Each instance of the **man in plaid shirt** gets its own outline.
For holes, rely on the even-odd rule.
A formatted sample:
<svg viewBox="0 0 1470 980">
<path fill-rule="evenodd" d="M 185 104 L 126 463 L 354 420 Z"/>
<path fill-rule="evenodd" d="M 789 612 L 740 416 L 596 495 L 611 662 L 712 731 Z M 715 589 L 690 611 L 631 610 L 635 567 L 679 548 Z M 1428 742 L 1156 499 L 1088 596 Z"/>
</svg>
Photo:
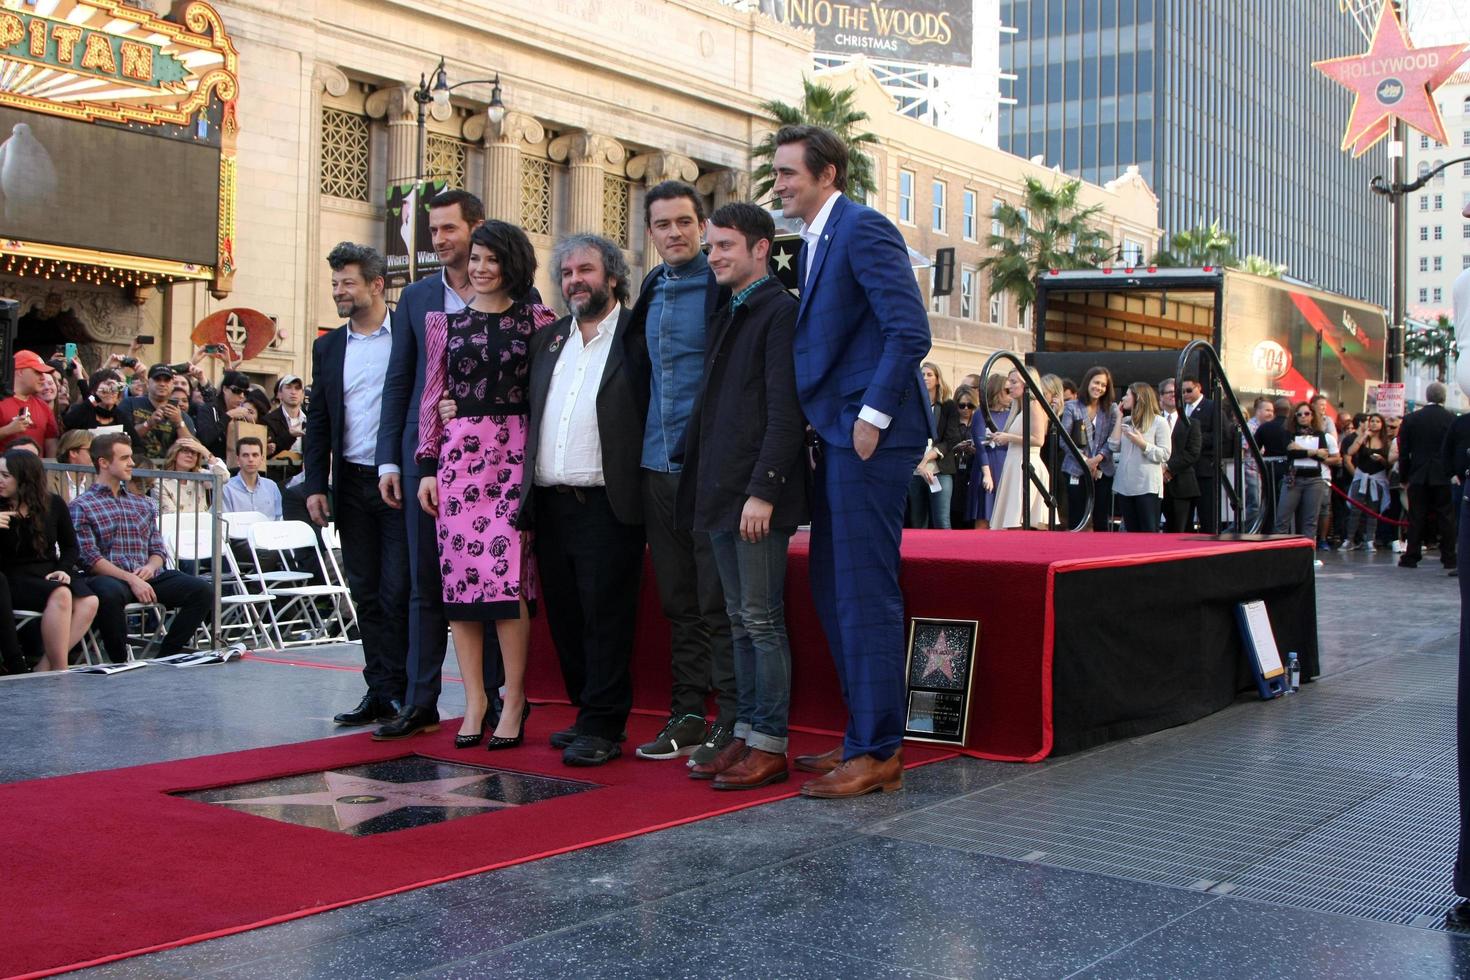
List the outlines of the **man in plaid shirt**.
<svg viewBox="0 0 1470 980">
<path fill-rule="evenodd" d="M 79 546 L 81 567 L 89 573 L 89 583 L 101 601 L 96 622 L 109 658 L 116 663 L 127 659 L 125 607 L 129 602 L 158 603 L 177 611 L 158 655 L 167 656 L 181 652 L 213 607 L 213 588 L 205 579 L 163 567 L 166 555 L 153 501 L 126 489 L 133 472 L 133 448 L 126 434 L 106 434 L 93 441 L 91 450 L 98 473 L 94 485 L 71 501 L 70 508 Z"/>
</svg>

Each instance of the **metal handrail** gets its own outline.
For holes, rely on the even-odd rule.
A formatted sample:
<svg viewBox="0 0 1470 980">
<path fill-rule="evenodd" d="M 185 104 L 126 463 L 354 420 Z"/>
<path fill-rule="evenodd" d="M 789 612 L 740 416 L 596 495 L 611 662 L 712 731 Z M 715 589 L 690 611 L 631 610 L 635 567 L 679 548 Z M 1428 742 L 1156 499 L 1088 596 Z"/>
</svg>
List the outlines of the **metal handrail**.
<svg viewBox="0 0 1470 980">
<path fill-rule="evenodd" d="M 982 379 L 989 377 L 993 366 L 1000 360 L 1010 361 L 1025 386 L 1021 400 L 1022 424 L 1022 463 L 1028 484 L 1034 485 L 1042 494 L 1048 505 L 1048 529 L 1057 530 L 1057 502 L 1049 487 L 1042 484 L 1031 461 L 1030 426 L 1030 399 L 1034 395 L 1059 434 L 1059 445 L 1073 456 L 1079 465 L 1086 488 L 1084 511 L 1079 522 L 1068 531 L 1078 531 L 1089 525 L 1094 504 L 1094 480 L 1085 456 L 1048 402 L 1019 355 L 1005 349 L 991 354 L 979 374 Z M 988 401 L 981 392 L 977 400 L 987 428 L 997 430 L 989 410 Z M 1022 491 L 1022 511 L 1023 527 L 1031 530 L 1030 493 Z"/>
<path fill-rule="evenodd" d="M 1210 394 L 1214 395 L 1217 408 L 1223 403 L 1227 404 L 1242 433 L 1249 433 L 1248 422 L 1231 387 L 1218 354 L 1211 344 L 1202 340 L 1193 340 L 1181 351 L 1176 372 L 1176 386 L 1187 372 L 1189 359 L 1196 353 L 1210 362 Z M 1265 460 L 1253 438 L 1243 438 L 1244 445 L 1254 458 L 1262 481 L 1261 506 L 1249 529 L 1245 529 L 1243 519 L 1239 524 L 1246 533 L 1257 534 L 1264 522 L 1274 528 L 1276 502 L 1274 493 L 1268 493 L 1267 480 L 1269 473 Z M 1224 472 L 1221 456 L 1222 425 L 1215 424 L 1212 433 L 1212 446 L 1217 474 L 1217 484 L 1224 483 L 1238 516 L 1243 515 L 1241 495 L 1244 485 L 1244 457 L 1237 453 L 1234 458 L 1234 484 L 1218 479 Z M 1211 495 L 1210 513 L 1218 537 L 1220 525 L 1220 500 L 1218 491 Z"/>
</svg>

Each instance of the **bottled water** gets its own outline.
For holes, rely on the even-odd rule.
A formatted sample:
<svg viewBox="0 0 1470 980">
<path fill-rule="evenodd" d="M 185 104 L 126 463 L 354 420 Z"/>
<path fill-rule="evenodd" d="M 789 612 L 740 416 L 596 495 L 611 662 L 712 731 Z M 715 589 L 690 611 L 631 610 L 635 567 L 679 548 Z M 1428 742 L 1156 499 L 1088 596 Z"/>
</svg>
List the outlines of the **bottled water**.
<svg viewBox="0 0 1470 980">
<path fill-rule="evenodd" d="M 1295 693 L 1299 691 L 1300 685 L 1300 663 L 1296 651 L 1289 652 L 1287 668 L 1288 688 L 1289 693 Z"/>
</svg>

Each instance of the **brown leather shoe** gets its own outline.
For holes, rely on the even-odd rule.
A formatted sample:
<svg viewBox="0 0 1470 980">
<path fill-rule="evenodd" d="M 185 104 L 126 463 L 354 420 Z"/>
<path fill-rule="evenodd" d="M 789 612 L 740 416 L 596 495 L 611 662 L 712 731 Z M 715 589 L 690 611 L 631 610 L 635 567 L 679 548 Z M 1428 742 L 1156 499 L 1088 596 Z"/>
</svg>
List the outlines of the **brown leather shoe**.
<svg viewBox="0 0 1470 980">
<path fill-rule="evenodd" d="M 831 772 L 802 786 L 800 793 L 810 797 L 832 799 L 854 797 L 880 790 L 886 793 L 902 789 L 903 773 L 900 749 L 887 760 L 880 761 L 870 754 L 847 760 Z"/>
<path fill-rule="evenodd" d="M 787 760 L 784 753 L 773 753 L 750 748 L 741 759 L 714 778 L 713 787 L 717 790 L 734 790 L 756 788 L 787 780 L 788 776 Z"/>
<path fill-rule="evenodd" d="M 732 739 L 715 756 L 710 762 L 690 766 L 689 778 L 705 780 L 713 779 L 718 775 L 737 763 L 746 753 L 746 742 L 742 739 Z"/>
<path fill-rule="evenodd" d="M 836 747 L 824 753 L 817 755 L 797 755 L 792 762 L 795 768 L 802 771 L 820 774 L 825 774 L 834 770 L 843 760 L 843 746 L 840 742 Z"/>
</svg>

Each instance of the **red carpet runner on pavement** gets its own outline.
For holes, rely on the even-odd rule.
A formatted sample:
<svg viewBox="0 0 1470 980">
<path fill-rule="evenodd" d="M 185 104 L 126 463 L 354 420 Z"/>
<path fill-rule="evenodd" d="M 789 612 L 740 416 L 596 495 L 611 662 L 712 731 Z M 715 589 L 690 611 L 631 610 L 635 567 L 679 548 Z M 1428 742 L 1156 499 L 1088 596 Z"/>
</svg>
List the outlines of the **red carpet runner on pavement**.
<svg viewBox="0 0 1470 980">
<path fill-rule="evenodd" d="M 449 721 L 434 735 L 387 743 L 372 742 L 367 734 L 0 786 L 0 807 L 7 829 L 0 855 L 5 911 L 0 917 L 0 976 L 41 975 L 238 932 L 442 881 L 570 851 L 793 796 L 808 775 L 793 771 L 791 781 L 752 791 L 716 792 L 707 783 L 689 779 L 684 761 L 652 762 L 625 757 L 597 769 L 571 769 L 545 741 L 574 718 L 571 708 L 541 704 L 531 715 L 525 746 L 509 751 L 455 750 L 451 745 L 458 721 Z M 224 807 L 168 795 L 413 756 L 599 784 L 593 790 L 365 838 L 295 825 Z M 825 751 L 836 742 L 832 737 L 792 732 L 791 754 Z M 657 733 L 662 718 L 633 716 L 626 751 Z M 947 751 L 910 744 L 904 752 L 909 767 L 952 757 Z M 813 800 L 802 805 L 843 806 L 848 804 Z"/>
</svg>

